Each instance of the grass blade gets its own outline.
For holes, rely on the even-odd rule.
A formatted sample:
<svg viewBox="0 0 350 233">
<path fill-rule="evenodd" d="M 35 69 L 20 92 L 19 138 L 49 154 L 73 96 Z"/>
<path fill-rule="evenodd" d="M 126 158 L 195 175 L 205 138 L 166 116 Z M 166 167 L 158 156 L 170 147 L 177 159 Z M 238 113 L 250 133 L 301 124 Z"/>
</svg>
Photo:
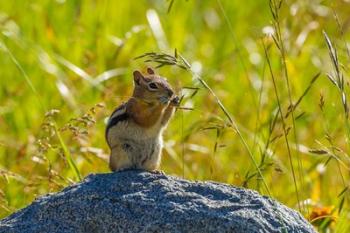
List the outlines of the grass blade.
<svg viewBox="0 0 350 233">
<path fill-rule="evenodd" d="M 71 154 L 62 137 L 60 133 L 56 124 L 54 124 L 54 126 L 55 132 L 59 140 L 61 146 L 63 150 L 63 152 L 71 170 L 72 170 L 76 177 L 78 181 L 80 181 L 82 180 L 81 175 L 76 165 L 71 156 Z"/>
</svg>

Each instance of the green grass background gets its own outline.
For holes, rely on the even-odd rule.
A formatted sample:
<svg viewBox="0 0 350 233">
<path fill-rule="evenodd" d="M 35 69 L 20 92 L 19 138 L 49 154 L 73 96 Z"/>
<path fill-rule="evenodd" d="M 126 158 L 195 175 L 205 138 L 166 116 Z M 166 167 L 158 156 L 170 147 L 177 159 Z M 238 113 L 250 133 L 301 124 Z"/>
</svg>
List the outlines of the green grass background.
<svg viewBox="0 0 350 233">
<path fill-rule="evenodd" d="M 91 173 L 109 172 L 107 162 L 109 151 L 104 139 L 105 121 L 114 108 L 130 96 L 132 89 L 132 72 L 136 69 L 144 70 L 147 65 L 157 65 L 133 58 L 149 52 L 174 54 L 175 48 L 190 64 L 194 72 L 209 85 L 220 100 L 233 120 L 232 125 L 215 98 L 192 73 L 176 66 L 163 66 L 156 71 L 167 79 L 184 98 L 181 104 L 193 110 L 178 110 L 165 133 L 165 145 L 161 167 L 166 173 L 194 180 L 213 180 L 250 188 L 275 198 L 290 207 L 300 211 L 306 217 L 315 216 L 319 219 L 312 221 L 320 231 L 349 232 L 349 181 L 350 173 L 348 119 L 343 108 L 348 105 L 350 56 L 349 51 L 350 8 L 348 0 L 325 1 L 309 0 L 282 1 L 277 17 L 272 15 L 268 0 L 231 1 L 227 0 L 124 1 L 98 0 L 42 0 L 30 1 L 24 0 L 2 1 L 0 6 L 0 217 L 4 217 L 25 206 L 42 194 L 57 191 Z M 337 54 L 339 73 L 344 80 L 342 91 L 326 75 L 337 77 L 322 30 L 326 32 Z M 291 103 L 301 99 L 293 113 L 281 120 L 279 109 L 285 116 Z M 273 31 L 274 25 L 280 29 L 280 42 Z M 314 83 L 310 83 L 317 73 L 321 73 Z M 188 86 L 197 89 L 183 89 Z"/>
</svg>

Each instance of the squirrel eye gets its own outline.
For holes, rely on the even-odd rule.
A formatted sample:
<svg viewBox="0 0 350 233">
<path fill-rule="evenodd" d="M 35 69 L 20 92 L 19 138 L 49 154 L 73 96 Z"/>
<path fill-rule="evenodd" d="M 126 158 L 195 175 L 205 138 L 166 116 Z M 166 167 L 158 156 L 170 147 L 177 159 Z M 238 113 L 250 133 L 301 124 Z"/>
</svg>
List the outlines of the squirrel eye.
<svg viewBox="0 0 350 233">
<path fill-rule="evenodd" d="M 158 89 L 157 85 L 156 84 L 152 82 L 153 83 L 149 83 L 148 85 L 150 89 Z"/>
</svg>

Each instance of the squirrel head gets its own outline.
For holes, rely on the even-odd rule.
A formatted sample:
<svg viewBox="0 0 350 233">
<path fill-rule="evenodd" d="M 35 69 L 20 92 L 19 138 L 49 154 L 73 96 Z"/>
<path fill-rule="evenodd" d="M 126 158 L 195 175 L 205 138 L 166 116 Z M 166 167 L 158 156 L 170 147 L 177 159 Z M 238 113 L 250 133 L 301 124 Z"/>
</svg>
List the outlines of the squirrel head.
<svg viewBox="0 0 350 233">
<path fill-rule="evenodd" d="M 168 104 L 174 94 L 174 92 L 169 84 L 166 79 L 155 74 L 154 70 L 148 67 L 146 75 L 142 74 L 141 72 L 137 70 L 133 72 L 134 82 L 134 90 L 133 97 L 144 100 L 149 103 L 155 103 Z"/>
</svg>

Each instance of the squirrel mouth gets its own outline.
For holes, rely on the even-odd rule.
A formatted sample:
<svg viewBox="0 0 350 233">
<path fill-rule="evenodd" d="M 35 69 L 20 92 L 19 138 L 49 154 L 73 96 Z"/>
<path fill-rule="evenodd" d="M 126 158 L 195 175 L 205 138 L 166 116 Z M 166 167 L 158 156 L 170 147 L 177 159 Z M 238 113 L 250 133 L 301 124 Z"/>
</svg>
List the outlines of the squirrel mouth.
<svg viewBox="0 0 350 233">
<path fill-rule="evenodd" d="M 167 104 L 168 103 L 170 98 L 166 96 L 161 96 L 159 99 L 162 104 Z"/>
</svg>

